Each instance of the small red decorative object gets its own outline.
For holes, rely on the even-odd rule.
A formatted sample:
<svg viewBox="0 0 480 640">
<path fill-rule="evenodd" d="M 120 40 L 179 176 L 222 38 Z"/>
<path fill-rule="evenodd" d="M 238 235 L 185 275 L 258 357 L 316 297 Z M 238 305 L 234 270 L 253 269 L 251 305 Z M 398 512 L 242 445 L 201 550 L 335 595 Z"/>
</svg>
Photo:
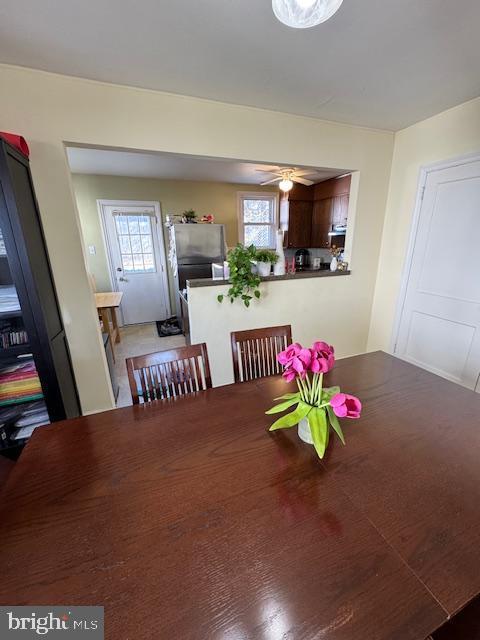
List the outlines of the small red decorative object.
<svg viewBox="0 0 480 640">
<path fill-rule="evenodd" d="M 19 135 L 7 132 L 0 132 L 0 137 L 4 139 L 8 143 L 16 148 L 25 156 L 29 159 L 30 151 L 28 145 L 24 137 Z"/>
</svg>

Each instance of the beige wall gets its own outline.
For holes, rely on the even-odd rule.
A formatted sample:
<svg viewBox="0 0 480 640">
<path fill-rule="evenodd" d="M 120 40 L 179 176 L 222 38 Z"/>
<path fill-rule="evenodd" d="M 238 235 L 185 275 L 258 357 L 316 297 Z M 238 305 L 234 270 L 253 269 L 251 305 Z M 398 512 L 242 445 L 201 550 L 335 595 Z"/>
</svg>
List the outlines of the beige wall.
<svg viewBox="0 0 480 640">
<path fill-rule="evenodd" d="M 278 189 L 256 185 L 174 180 L 164 180 L 98 175 L 90 175 L 74 174 L 73 184 L 82 232 L 86 246 L 95 245 L 96 255 L 86 254 L 88 269 L 94 275 L 98 291 L 106 291 L 111 288 L 106 255 L 97 205 L 97 199 L 122 200 L 143 200 L 160 202 L 163 219 L 168 213 L 180 214 L 193 207 L 199 216 L 210 213 L 215 216 L 215 222 L 226 225 L 227 242 L 228 246 L 234 246 L 238 241 L 237 206 L 237 191 L 271 192 L 278 193 Z M 168 247 L 167 235 L 164 231 L 165 247 Z"/>
<path fill-rule="evenodd" d="M 3 89 L 0 111 L 0 129 L 22 133 L 31 145 L 31 165 L 60 303 L 73 360 L 83 410 L 87 412 L 112 407 L 112 399 L 95 310 L 87 276 L 71 179 L 64 148 L 64 142 L 152 151 L 161 151 L 268 162 L 358 170 L 360 174 L 355 233 L 350 259 L 356 277 L 345 281 L 334 305 L 326 298 L 311 298 L 308 311 L 321 319 L 325 313 L 349 318 L 356 337 L 353 345 L 349 337 L 350 329 L 337 338 L 350 345 L 350 350 L 360 352 L 366 347 L 393 148 L 393 137 L 391 133 L 331 123 L 309 118 L 146 90 L 111 85 L 0 64 L 0 85 Z"/>
<path fill-rule="evenodd" d="M 353 309 L 360 309 L 362 296 L 361 285 L 362 276 L 354 269 L 352 275 L 263 282 L 260 286 L 262 296 L 260 300 L 253 300 L 249 309 L 237 301 L 233 305 L 227 300 L 222 303 L 217 302 L 218 294 L 226 294 L 228 287 L 224 285 L 189 289 L 189 312 L 192 343 L 206 342 L 208 350 L 213 386 L 234 382 L 229 332 L 278 325 L 291 324 L 293 339 L 308 347 L 318 340 L 324 340 L 336 346 L 336 357 L 341 358 L 365 351 L 365 325 L 357 318 L 352 321 Z"/>
<path fill-rule="evenodd" d="M 402 273 L 408 244 L 417 191 L 420 168 L 425 165 L 450 159 L 462 155 L 480 151 L 480 99 L 476 99 L 414 125 L 396 134 L 389 193 L 381 249 L 378 273 L 368 346 L 369 350 L 381 349 L 389 351 L 390 347 Z M 456 253 L 452 244 L 452 255 L 444 257 L 451 260 Z"/>
</svg>

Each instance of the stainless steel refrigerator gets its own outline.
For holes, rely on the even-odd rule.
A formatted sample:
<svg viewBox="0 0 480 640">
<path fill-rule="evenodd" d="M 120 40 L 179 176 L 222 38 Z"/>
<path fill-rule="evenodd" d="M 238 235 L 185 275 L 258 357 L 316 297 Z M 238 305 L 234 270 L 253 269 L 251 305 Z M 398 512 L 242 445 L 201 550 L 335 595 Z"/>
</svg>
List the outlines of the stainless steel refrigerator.
<svg viewBox="0 0 480 640">
<path fill-rule="evenodd" d="M 170 260 L 174 277 L 177 317 L 181 319 L 179 292 L 185 289 L 187 280 L 212 277 L 212 263 L 222 262 L 226 259 L 225 226 L 220 224 L 175 224 L 170 227 Z"/>
</svg>

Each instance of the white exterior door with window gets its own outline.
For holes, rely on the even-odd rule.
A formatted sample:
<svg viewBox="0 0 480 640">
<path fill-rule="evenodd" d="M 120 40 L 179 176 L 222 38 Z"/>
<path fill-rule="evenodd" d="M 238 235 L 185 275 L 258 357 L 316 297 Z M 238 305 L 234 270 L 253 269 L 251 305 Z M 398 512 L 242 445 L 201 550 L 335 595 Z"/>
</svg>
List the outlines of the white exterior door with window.
<svg viewBox="0 0 480 640">
<path fill-rule="evenodd" d="M 253 245 L 258 248 L 265 248 L 274 249 L 276 245 L 276 233 L 278 226 L 278 197 L 276 193 L 261 192 L 257 193 L 253 192 L 239 192 L 238 198 L 239 234 L 240 242 L 246 246 Z"/>
<path fill-rule="evenodd" d="M 480 161 L 465 161 L 427 170 L 418 206 L 415 227 L 412 233 L 412 245 L 405 283 L 398 330 L 394 352 L 400 357 L 471 389 L 478 388 L 480 366 Z"/>
<path fill-rule="evenodd" d="M 108 250 L 113 286 L 124 294 L 121 306 L 121 311 L 124 324 L 129 325 L 151 322 L 166 319 L 169 314 L 168 287 L 160 212 L 158 204 L 135 206 L 120 206 L 120 204 L 108 204 L 100 202 Z"/>
</svg>

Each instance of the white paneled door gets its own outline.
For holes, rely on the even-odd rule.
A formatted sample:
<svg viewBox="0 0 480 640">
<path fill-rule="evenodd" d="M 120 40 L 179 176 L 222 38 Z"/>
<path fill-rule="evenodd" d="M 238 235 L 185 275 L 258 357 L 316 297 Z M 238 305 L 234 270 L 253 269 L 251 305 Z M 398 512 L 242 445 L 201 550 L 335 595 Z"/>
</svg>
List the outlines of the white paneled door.
<svg viewBox="0 0 480 640">
<path fill-rule="evenodd" d="M 479 390 L 480 362 L 480 161 L 469 160 L 464 163 L 427 171 L 411 256 L 411 261 L 406 283 L 406 291 L 394 352 L 400 357 L 471 389 Z"/>
<path fill-rule="evenodd" d="M 129 325 L 151 322 L 165 319 L 169 316 L 168 285 L 166 273 L 165 255 L 158 208 L 154 205 L 146 206 L 121 206 L 112 204 L 101 203 L 104 225 L 106 233 L 112 279 L 115 289 L 124 293 L 121 309 L 124 324 Z"/>
</svg>

